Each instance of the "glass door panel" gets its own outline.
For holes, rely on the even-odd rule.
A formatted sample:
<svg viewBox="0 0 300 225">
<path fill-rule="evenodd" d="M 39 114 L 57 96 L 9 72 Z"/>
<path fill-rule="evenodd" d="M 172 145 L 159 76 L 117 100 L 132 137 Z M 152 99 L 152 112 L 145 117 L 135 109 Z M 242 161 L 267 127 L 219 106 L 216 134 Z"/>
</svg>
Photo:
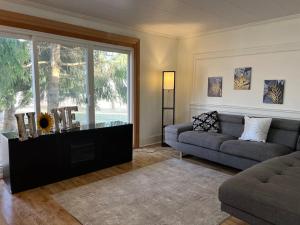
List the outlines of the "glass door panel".
<svg viewBox="0 0 300 225">
<path fill-rule="evenodd" d="M 42 112 L 49 112 L 54 108 L 68 106 L 78 106 L 79 111 L 75 113 L 76 115 L 76 120 L 83 124 L 88 124 L 86 93 L 87 59 L 87 50 L 84 48 L 76 46 L 68 46 L 55 43 L 43 42 L 39 42 L 37 46 L 38 50 L 39 79 L 40 87 L 40 97 L 41 101 L 40 104 Z"/>
<path fill-rule="evenodd" d="M 17 125 L 15 115 L 17 113 L 35 112 L 32 91 L 32 70 L 31 49 L 32 45 L 31 41 L 20 39 L 0 37 L 0 132 L 9 132 L 17 130 Z"/>
<path fill-rule="evenodd" d="M 129 64 L 129 55 L 125 53 L 113 52 L 106 51 L 100 50 L 94 50 L 94 88 L 95 110 L 95 122 L 98 123 L 105 122 L 118 121 L 129 122 L 129 70 L 128 72 Z"/>
</svg>

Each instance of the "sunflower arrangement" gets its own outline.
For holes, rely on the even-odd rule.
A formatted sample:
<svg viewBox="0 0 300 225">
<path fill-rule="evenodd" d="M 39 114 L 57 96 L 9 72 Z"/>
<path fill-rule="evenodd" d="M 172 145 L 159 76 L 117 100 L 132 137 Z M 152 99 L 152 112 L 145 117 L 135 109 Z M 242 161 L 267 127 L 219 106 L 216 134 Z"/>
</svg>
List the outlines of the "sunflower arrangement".
<svg viewBox="0 0 300 225">
<path fill-rule="evenodd" d="M 37 120 L 37 124 L 38 130 L 42 131 L 42 133 L 46 134 L 51 132 L 53 128 L 53 122 L 54 124 L 53 120 L 52 115 L 48 113 L 39 113 L 38 116 Z"/>
</svg>

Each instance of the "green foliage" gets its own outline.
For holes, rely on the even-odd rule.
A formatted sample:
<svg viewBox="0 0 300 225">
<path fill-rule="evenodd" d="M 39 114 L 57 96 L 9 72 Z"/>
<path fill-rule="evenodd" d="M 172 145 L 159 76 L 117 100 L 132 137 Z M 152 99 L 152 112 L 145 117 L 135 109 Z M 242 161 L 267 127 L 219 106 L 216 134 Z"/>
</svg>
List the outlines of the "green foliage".
<svg viewBox="0 0 300 225">
<path fill-rule="evenodd" d="M 127 80 L 127 66 L 128 56 L 125 54 L 116 53 L 100 51 L 94 51 L 94 62 L 95 84 L 95 96 L 96 100 L 100 100 L 104 99 L 110 101 L 119 100 L 124 103 L 127 103 L 127 87 L 128 89 Z"/>
<path fill-rule="evenodd" d="M 114 66 L 114 74 L 112 77 L 114 82 L 116 86 L 116 90 L 123 103 L 127 103 L 127 88 L 128 90 L 127 77 L 127 55 L 118 55 L 117 60 L 116 58 L 116 63 Z"/>
<path fill-rule="evenodd" d="M 28 104 L 32 98 L 31 85 L 32 79 L 31 75 L 30 56 L 30 42 L 26 41 L 21 41 L 14 39 L 0 38 L 0 101 L 0 110 L 3 110 L 7 108 L 17 107 L 22 107 Z M 19 103 L 16 102 L 16 98 L 17 94 L 19 97 Z"/>
<path fill-rule="evenodd" d="M 46 96 L 47 85 L 49 81 L 49 77 L 51 74 L 51 48 L 49 48 L 49 44 L 45 42 L 40 42 L 38 46 L 39 73 L 39 77 L 40 77 L 39 81 L 40 89 L 40 93 L 41 99 L 44 99 Z"/>
</svg>

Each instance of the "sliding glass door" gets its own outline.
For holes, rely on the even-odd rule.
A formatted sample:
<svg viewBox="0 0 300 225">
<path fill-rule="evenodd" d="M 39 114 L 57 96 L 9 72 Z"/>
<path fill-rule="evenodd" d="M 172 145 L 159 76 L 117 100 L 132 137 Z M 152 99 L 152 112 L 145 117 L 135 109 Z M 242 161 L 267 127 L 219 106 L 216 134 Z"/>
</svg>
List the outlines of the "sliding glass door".
<svg viewBox="0 0 300 225">
<path fill-rule="evenodd" d="M 129 88 L 130 81 L 129 70 L 129 53 L 124 52 L 117 52 L 101 50 L 93 50 L 94 66 L 94 90 L 95 112 L 95 119 L 96 123 L 102 122 L 117 121 L 129 122 L 130 109 Z"/>
</svg>

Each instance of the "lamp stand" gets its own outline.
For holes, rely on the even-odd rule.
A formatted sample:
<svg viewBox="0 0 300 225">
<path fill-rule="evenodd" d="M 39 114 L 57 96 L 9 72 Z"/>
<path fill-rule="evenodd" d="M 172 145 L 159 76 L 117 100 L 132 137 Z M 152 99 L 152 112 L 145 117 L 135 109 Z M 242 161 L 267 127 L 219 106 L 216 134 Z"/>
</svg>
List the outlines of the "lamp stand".
<svg viewBox="0 0 300 225">
<path fill-rule="evenodd" d="M 169 124 L 165 124 L 165 119 L 166 111 L 172 111 L 172 124 L 176 123 L 175 122 L 175 71 L 163 71 L 162 82 L 162 134 L 161 145 L 162 147 L 166 147 L 169 146 L 169 145 L 165 143 L 165 141 L 164 128 L 168 125 L 170 125 L 170 122 Z M 173 84 L 173 89 L 164 89 L 165 85 L 165 73 L 174 73 Z M 165 93 L 166 91 L 168 95 L 172 93 L 172 105 L 170 106 L 165 106 Z"/>
</svg>

